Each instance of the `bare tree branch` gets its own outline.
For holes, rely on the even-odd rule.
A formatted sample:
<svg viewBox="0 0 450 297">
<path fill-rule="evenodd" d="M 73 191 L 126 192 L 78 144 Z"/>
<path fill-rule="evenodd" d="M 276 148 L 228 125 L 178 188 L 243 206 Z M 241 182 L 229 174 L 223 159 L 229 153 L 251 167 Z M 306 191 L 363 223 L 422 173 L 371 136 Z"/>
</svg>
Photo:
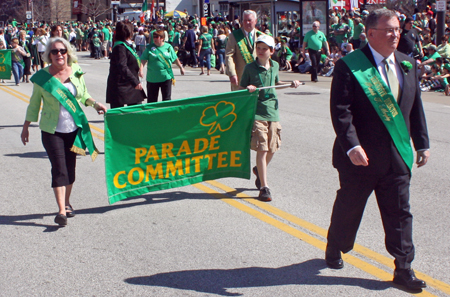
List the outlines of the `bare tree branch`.
<svg viewBox="0 0 450 297">
<path fill-rule="evenodd" d="M 108 13 L 113 9 L 109 7 L 104 4 L 103 1 L 99 0 L 87 0 L 89 1 L 84 1 L 81 5 L 82 12 L 92 18 L 94 22 L 98 16 Z"/>
</svg>

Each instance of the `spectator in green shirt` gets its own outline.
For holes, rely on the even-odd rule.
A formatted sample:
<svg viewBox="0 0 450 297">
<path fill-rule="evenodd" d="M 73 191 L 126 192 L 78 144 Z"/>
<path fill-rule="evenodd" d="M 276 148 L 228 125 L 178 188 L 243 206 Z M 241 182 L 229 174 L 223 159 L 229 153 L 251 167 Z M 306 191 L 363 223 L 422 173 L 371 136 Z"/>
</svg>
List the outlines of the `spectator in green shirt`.
<svg viewBox="0 0 450 297">
<path fill-rule="evenodd" d="M 427 74 L 431 73 L 431 66 L 435 64 L 436 60 L 436 59 L 441 57 L 437 51 L 437 47 L 434 45 L 430 45 L 428 48 L 428 56 L 424 57 L 422 62 L 418 64 L 419 71 L 421 76 L 425 74 Z"/>
<path fill-rule="evenodd" d="M 94 47 L 94 55 L 95 59 L 100 59 L 101 55 L 101 40 L 96 33 L 95 35 L 94 33 L 92 42 Z"/>
<path fill-rule="evenodd" d="M 355 18 L 354 23 L 353 38 L 352 40 L 353 48 L 357 49 L 360 48 L 360 44 L 361 42 L 360 37 L 361 33 L 363 33 L 365 28 L 362 22 L 361 18 Z"/>
<path fill-rule="evenodd" d="M 318 82 L 317 74 L 321 55 L 321 49 L 324 48 L 327 56 L 329 55 L 329 49 L 327 40 L 325 34 L 319 30 L 321 24 L 316 20 L 313 24 L 313 30 L 306 33 L 304 39 L 302 49 L 304 58 L 306 55 L 306 50 L 308 50 L 309 55 L 311 62 L 311 81 Z"/>
<path fill-rule="evenodd" d="M 206 59 L 207 71 L 207 75 L 210 75 L 211 63 L 211 54 L 214 54 L 215 51 L 214 44 L 212 41 L 213 37 L 209 32 L 208 34 L 208 27 L 206 26 L 202 26 L 201 30 L 202 34 L 199 38 L 199 42 L 198 47 L 199 56 L 201 71 L 200 75 L 204 74 L 204 63 L 205 63 L 204 59 Z"/>
<path fill-rule="evenodd" d="M 279 59 L 282 69 L 280 70 L 292 71 L 292 67 L 290 62 L 293 56 L 292 52 L 287 45 L 287 41 L 285 37 L 281 37 L 281 47 L 278 52 L 277 55 Z"/>
<path fill-rule="evenodd" d="M 109 46 L 110 36 L 111 34 L 108 28 L 106 27 L 105 27 L 101 29 L 102 35 L 103 33 L 103 38 L 101 48 L 104 53 L 104 59 L 108 59 Z"/>
</svg>

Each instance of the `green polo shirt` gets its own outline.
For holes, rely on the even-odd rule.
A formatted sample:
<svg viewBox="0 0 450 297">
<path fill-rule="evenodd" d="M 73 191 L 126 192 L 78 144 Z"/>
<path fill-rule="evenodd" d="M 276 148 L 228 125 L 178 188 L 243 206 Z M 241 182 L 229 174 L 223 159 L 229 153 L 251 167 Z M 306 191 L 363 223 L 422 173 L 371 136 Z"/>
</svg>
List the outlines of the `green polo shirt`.
<svg viewBox="0 0 450 297">
<path fill-rule="evenodd" d="M 107 41 L 111 40 L 110 39 L 110 33 L 109 29 L 105 28 L 103 28 L 102 31 L 104 39 L 102 40 Z"/>
<path fill-rule="evenodd" d="M 240 86 L 245 88 L 250 85 L 253 85 L 257 87 L 270 86 L 275 86 L 279 79 L 279 65 L 276 61 L 270 60 L 271 66 L 268 70 L 259 64 L 257 60 L 246 65 L 240 82 Z M 270 121 L 279 121 L 278 101 L 276 93 L 274 88 L 270 89 L 260 90 L 256 110 L 255 120 Z"/>
<path fill-rule="evenodd" d="M 317 51 L 321 49 L 323 45 L 323 43 L 327 41 L 326 38 L 325 34 L 319 30 L 316 34 L 313 29 L 305 34 L 304 41 L 305 43 L 306 41 L 307 47 L 305 48 L 315 50 Z"/>
<path fill-rule="evenodd" d="M 360 35 L 364 30 L 364 25 L 361 23 L 359 23 L 354 29 L 353 38 L 354 40 L 358 40 L 360 39 Z"/>
<path fill-rule="evenodd" d="M 148 45 L 144 51 L 141 56 L 141 60 L 148 61 L 147 70 L 147 81 L 153 83 L 158 83 L 166 81 L 172 78 L 168 70 L 167 63 L 160 57 L 162 54 L 172 68 L 172 63 L 177 60 L 177 56 L 172 46 L 168 43 L 164 43 L 160 48 L 153 44 Z"/>
<path fill-rule="evenodd" d="M 350 28 L 350 29 L 346 36 L 348 37 L 346 38 L 349 38 L 353 36 L 354 28 L 354 22 L 350 17 L 348 20 L 348 25 Z"/>
</svg>

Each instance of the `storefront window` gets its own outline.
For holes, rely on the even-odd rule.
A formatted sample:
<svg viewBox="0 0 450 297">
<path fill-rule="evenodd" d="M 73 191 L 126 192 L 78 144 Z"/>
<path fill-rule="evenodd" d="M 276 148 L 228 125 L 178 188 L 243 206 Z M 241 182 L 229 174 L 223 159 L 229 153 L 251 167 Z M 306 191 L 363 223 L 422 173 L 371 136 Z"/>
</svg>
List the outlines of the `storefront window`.
<svg viewBox="0 0 450 297">
<path fill-rule="evenodd" d="M 303 30 L 303 36 L 312 29 L 312 24 L 315 20 L 320 22 L 320 31 L 327 33 L 326 20 L 326 9 L 327 1 L 302 1 L 302 7 L 303 13 L 302 11 L 303 20 L 302 24 Z"/>
<path fill-rule="evenodd" d="M 257 14 L 257 23 L 256 27 L 260 30 L 264 32 L 267 29 L 271 30 L 271 7 L 270 3 L 265 3 L 267 4 L 250 4 L 250 10 L 254 10 Z"/>
<path fill-rule="evenodd" d="M 283 35 L 287 35 L 291 30 L 295 28 L 295 24 L 299 19 L 299 12 L 297 11 L 286 11 L 282 12 L 277 12 L 278 32 L 278 36 Z"/>
</svg>

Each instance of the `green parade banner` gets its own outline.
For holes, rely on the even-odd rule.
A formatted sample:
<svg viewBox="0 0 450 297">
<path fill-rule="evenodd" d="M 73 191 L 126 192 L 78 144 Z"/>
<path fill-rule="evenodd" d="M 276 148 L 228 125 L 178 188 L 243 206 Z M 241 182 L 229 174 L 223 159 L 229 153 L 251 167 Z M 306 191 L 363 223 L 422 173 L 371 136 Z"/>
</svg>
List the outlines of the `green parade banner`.
<svg viewBox="0 0 450 297">
<path fill-rule="evenodd" d="M 0 79 L 11 79 L 12 70 L 11 61 L 11 50 L 0 50 Z"/>
<path fill-rule="evenodd" d="M 108 110 L 105 116 L 105 171 L 109 202 L 111 204 L 127 198 L 142 195 L 149 192 L 174 188 L 225 177 L 250 178 L 250 139 L 256 108 L 256 104 L 259 92 L 250 93 L 246 90 L 234 92 L 131 106 Z"/>
</svg>

